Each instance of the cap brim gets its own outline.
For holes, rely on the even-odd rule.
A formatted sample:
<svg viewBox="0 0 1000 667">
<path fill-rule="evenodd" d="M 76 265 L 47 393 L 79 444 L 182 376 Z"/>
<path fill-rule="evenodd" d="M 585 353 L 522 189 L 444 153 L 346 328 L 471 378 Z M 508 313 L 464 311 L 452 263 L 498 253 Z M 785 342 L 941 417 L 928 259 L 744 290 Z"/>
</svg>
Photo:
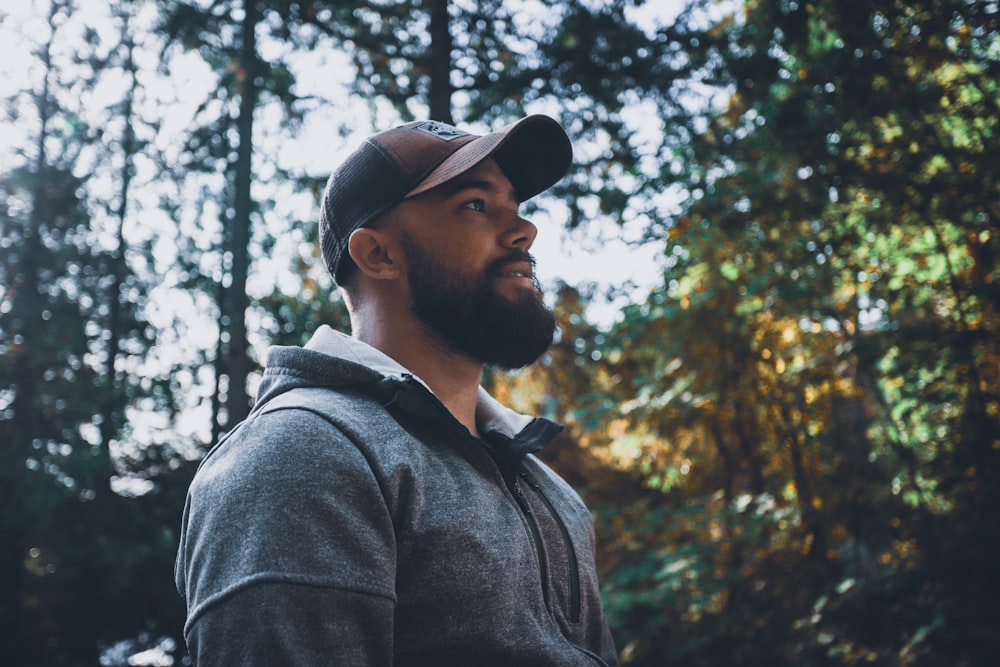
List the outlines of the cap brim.
<svg viewBox="0 0 1000 667">
<path fill-rule="evenodd" d="M 519 201 L 524 201 L 551 187 L 566 174 L 572 162 L 572 145 L 565 131 L 557 121 L 545 115 L 532 115 L 465 144 L 441 163 L 414 188 L 406 194 L 407 198 L 426 192 L 462 174 L 489 157 L 493 157 L 514 187 Z"/>
</svg>

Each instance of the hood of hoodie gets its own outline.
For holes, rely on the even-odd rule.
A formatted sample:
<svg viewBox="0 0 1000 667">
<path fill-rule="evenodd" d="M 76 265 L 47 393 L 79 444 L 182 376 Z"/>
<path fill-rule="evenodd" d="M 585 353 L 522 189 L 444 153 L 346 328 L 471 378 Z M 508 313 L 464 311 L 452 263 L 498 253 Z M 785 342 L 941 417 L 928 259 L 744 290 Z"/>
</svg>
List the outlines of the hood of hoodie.
<svg viewBox="0 0 1000 667">
<path fill-rule="evenodd" d="M 423 381 L 389 356 L 369 345 L 322 324 L 304 347 L 274 346 L 268 350 L 267 362 L 255 403 L 259 406 L 292 389 L 302 387 L 323 387 L 354 390 L 371 395 L 384 402 L 391 402 L 400 389 L 420 385 L 431 398 L 434 393 Z M 536 431 L 544 423 L 552 438 L 562 427 L 552 422 L 518 413 L 501 404 L 480 386 L 476 414 L 480 429 L 485 433 L 498 434 L 508 439 L 514 439 L 527 430 Z"/>
</svg>

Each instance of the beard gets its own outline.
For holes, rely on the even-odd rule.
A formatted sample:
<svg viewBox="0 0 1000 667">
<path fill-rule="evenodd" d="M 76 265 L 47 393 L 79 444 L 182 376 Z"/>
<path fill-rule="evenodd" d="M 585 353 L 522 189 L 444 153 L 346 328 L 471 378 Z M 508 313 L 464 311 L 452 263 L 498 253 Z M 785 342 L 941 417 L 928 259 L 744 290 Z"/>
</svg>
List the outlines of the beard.
<svg viewBox="0 0 1000 667">
<path fill-rule="evenodd" d="M 478 275 L 463 275 L 442 266 L 404 233 L 402 243 L 408 259 L 408 276 L 411 293 L 411 310 L 432 334 L 452 350 L 484 363 L 506 369 L 522 368 L 536 361 L 552 343 L 556 323 L 554 315 L 543 303 L 537 281 L 535 290 L 524 290 L 515 298 L 506 298 L 497 288 L 496 281 L 504 267 L 515 261 L 528 261 L 534 266 L 533 258 L 525 251 L 515 250 L 492 262 Z"/>
</svg>

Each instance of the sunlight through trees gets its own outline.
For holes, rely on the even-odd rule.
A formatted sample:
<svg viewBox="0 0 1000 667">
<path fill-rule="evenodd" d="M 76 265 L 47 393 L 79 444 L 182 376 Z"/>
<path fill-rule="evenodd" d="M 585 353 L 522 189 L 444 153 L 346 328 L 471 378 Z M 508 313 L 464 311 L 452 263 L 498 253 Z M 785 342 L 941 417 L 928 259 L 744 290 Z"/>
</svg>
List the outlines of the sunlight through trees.
<svg viewBox="0 0 1000 667">
<path fill-rule="evenodd" d="M 551 285 L 560 325 L 558 341 L 538 365 L 517 373 L 488 372 L 485 383 L 502 400 L 563 422 L 568 428 L 544 456 L 583 493 L 594 512 L 606 604 L 624 665 L 986 665 L 995 660 L 1000 442 L 1000 194 L 995 153 L 1000 131 L 1000 8 L 994 0 L 654 2 L 631 0 L 383 1 L 36 0 L 0 10 L 3 106 L 0 144 L 0 645 L 10 665 L 184 664 L 182 605 L 172 585 L 172 565 L 186 486 L 204 450 L 248 407 L 267 345 L 301 343 L 321 323 L 346 329 L 345 309 L 318 256 L 315 208 L 329 169 L 360 133 L 424 115 L 490 129 L 527 112 L 548 113 L 565 125 L 576 145 L 572 173 L 527 213 L 562 223 L 566 240 L 631 235 L 637 258 L 656 257 L 653 285 L 608 284 L 611 268 L 593 260 L 588 281 Z M 593 310 L 610 302 L 618 316 L 597 322 Z"/>
</svg>

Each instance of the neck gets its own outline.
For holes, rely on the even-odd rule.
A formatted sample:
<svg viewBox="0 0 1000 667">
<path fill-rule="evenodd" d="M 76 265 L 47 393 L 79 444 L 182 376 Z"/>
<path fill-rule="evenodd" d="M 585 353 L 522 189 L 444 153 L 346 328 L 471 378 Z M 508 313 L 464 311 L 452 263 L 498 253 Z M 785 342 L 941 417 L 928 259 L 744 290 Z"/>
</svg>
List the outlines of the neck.
<svg viewBox="0 0 1000 667">
<path fill-rule="evenodd" d="M 449 411 L 475 437 L 479 436 L 476 420 L 479 387 L 484 364 L 451 350 L 417 323 L 393 321 L 393 327 L 381 326 L 366 326 L 366 319 L 351 323 L 354 337 L 385 353 L 422 380 Z"/>
</svg>

